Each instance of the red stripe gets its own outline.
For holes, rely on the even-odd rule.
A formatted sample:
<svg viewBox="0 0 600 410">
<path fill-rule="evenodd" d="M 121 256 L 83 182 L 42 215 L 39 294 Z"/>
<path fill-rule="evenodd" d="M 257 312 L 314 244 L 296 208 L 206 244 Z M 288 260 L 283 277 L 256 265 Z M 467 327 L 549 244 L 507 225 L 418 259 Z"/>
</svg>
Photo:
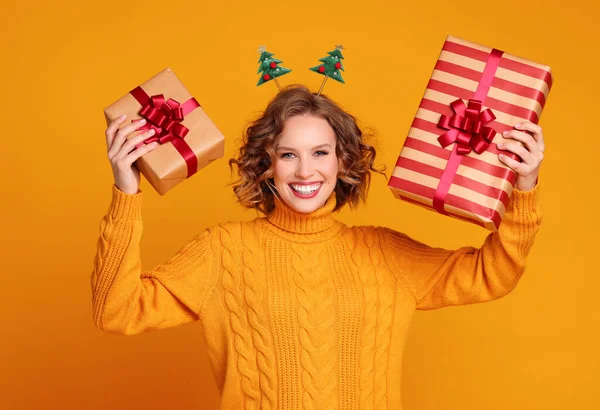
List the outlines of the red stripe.
<svg viewBox="0 0 600 410">
<path fill-rule="evenodd" d="M 495 77 L 491 85 L 493 87 L 524 97 L 532 99 L 538 102 L 543 108 L 546 101 L 545 95 L 540 91 L 536 89 L 518 84 L 510 81 Z M 438 60 L 436 64 L 435 69 L 468 79 L 474 81 L 479 82 L 482 73 L 478 71 L 451 63 L 446 61 Z"/>
<path fill-rule="evenodd" d="M 404 147 L 411 148 L 445 160 L 449 159 L 451 151 L 445 149 L 438 145 L 434 145 L 426 142 L 419 139 L 408 136 L 404 143 Z M 423 121 L 416 118 L 413 123 L 413 127 L 419 128 L 416 123 L 418 121 Z"/>
<path fill-rule="evenodd" d="M 423 98 L 420 103 L 419 107 L 439 114 L 444 114 L 448 116 L 453 115 L 453 112 L 449 105 L 445 105 L 432 100 Z M 432 123 L 428 121 L 416 118 L 414 121 L 418 120 L 427 123 L 422 126 L 424 128 L 418 127 L 418 128 L 434 133 L 439 136 L 445 132 L 445 130 L 437 126 L 437 123 Z M 486 125 L 496 130 L 499 134 L 506 130 L 514 129 L 513 127 L 499 122 L 495 120 Z M 488 150 L 489 151 L 495 153 L 499 153 L 494 143 Z"/>
<path fill-rule="evenodd" d="M 549 89 L 552 87 L 552 77 L 550 72 L 524 63 L 504 58 L 502 58 L 500 62 L 500 67 L 515 72 L 541 80 L 545 81 Z M 460 44 L 446 41 L 443 47 L 444 50 L 481 61 L 486 62 L 490 53 L 479 50 Z"/>
<path fill-rule="evenodd" d="M 438 60 L 436 63 L 435 69 L 446 72 L 452 74 L 474 81 L 479 82 L 482 74 L 481 72 L 455 64 L 441 60 Z"/>
<path fill-rule="evenodd" d="M 447 131 L 437 126 L 437 124 L 418 118 L 414 118 L 412 125 L 414 127 L 428 132 L 433 133 L 438 136 L 442 135 L 442 134 Z M 498 149 L 495 143 L 491 143 L 487 150 L 487 151 L 493 154 L 499 155 L 502 152 Z"/>
<path fill-rule="evenodd" d="M 442 135 L 445 131 L 444 129 L 437 126 L 437 124 L 415 117 L 412 126 L 418 129 L 432 133 L 438 136 Z M 423 98 L 419 107 L 427 109 L 441 114 L 452 115 L 452 109 L 448 106 Z M 500 133 L 514 129 L 514 127 L 509 126 L 497 121 L 493 121 L 487 125 L 499 133 Z M 498 155 L 502 151 L 499 151 L 495 143 L 492 143 L 487 150 L 490 153 Z M 517 161 L 521 162 L 521 159 L 518 155 L 506 150 L 503 154 Z"/>
<path fill-rule="evenodd" d="M 492 87 L 494 87 L 520 96 L 532 99 L 538 102 L 543 109 L 546 103 L 546 98 L 543 92 L 539 90 L 529 87 L 518 84 L 496 77 L 495 77 L 492 83 Z"/>
<path fill-rule="evenodd" d="M 481 61 L 486 62 L 490 53 L 469 47 L 456 43 L 449 41 L 445 41 L 443 46 L 443 50 L 464 56 Z"/>
<path fill-rule="evenodd" d="M 394 194 L 401 199 L 407 202 L 423 207 L 427 208 L 434 211 L 435 213 L 435 209 L 423 203 L 406 196 L 402 195 L 397 191 L 395 191 Z M 451 216 L 461 220 L 475 224 L 485 228 L 485 224 L 481 221 L 480 220 L 467 218 L 459 215 L 450 214 Z"/>
<path fill-rule="evenodd" d="M 485 106 L 498 111 L 521 118 L 526 119 L 531 122 L 537 124 L 539 120 L 537 115 L 534 111 L 518 106 L 499 100 L 489 97 L 487 97 L 484 102 Z M 473 97 L 474 92 L 459 87 L 436 80 L 432 79 L 431 78 L 426 88 L 433 90 L 460 98 L 464 100 L 468 100 Z"/>
<path fill-rule="evenodd" d="M 547 85 L 549 90 L 552 86 L 552 76 L 550 72 L 545 70 L 540 69 L 514 60 L 503 58 L 500 62 L 499 66 L 505 69 L 515 72 L 544 81 Z"/>
<path fill-rule="evenodd" d="M 508 181 L 513 185 L 516 181 L 516 176 L 514 172 L 509 169 L 493 165 L 473 157 L 468 156 L 464 156 L 461 162 L 462 165 L 478 170 L 485 173 Z M 424 141 L 410 137 L 407 137 L 404 144 L 405 147 L 411 148 L 443 159 L 448 160 L 451 152 L 438 146 L 430 144 Z"/>
<path fill-rule="evenodd" d="M 453 113 L 449 105 L 445 105 L 432 100 L 427 99 L 423 98 L 420 103 L 419 107 L 441 114 L 452 115 Z M 501 123 L 496 120 L 486 125 L 496 130 L 499 134 L 505 131 L 514 129 L 514 127 L 503 123 Z M 439 133 L 441 136 L 441 130 L 443 129 L 439 128 Z M 435 132 L 438 133 L 438 131 Z"/>
<path fill-rule="evenodd" d="M 500 214 L 496 210 L 485 207 L 463 198 L 448 193 L 445 203 L 456 208 L 459 208 L 491 220 L 497 228 L 500 224 L 501 220 Z M 427 198 L 432 199 L 435 193 L 435 189 L 423 186 L 414 182 L 391 176 L 388 186 Z"/>
<path fill-rule="evenodd" d="M 420 103 L 419 108 L 423 108 L 427 110 L 435 112 L 439 114 L 452 115 L 453 111 L 449 105 L 440 103 L 439 102 L 423 98 Z"/>
<path fill-rule="evenodd" d="M 466 188 L 470 190 L 502 202 L 506 206 L 507 206 L 509 198 L 507 193 L 503 190 L 492 186 L 487 185 L 456 173 L 452 181 L 453 184 Z M 414 171 L 415 172 L 435 178 L 440 179 L 444 171 L 445 170 L 404 157 L 400 156 L 397 161 L 396 166 Z"/>
</svg>

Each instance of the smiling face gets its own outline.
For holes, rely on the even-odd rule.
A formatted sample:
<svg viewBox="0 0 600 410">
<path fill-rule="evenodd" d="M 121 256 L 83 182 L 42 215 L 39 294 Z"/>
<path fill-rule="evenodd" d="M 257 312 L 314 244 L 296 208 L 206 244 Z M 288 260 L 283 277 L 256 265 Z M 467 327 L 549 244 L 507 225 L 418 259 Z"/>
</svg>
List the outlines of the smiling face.
<svg viewBox="0 0 600 410">
<path fill-rule="evenodd" d="M 339 164 L 336 152 L 336 136 L 334 130 L 325 119 L 310 115 L 299 115 L 288 118 L 285 123 L 284 129 L 276 144 L 276 157 L 274 163 L 274 184 L 281 198 L 292 208 L 299 212 L 306 213 L 312 212 L 323 206 L 336 186 Z"/>
</svg>

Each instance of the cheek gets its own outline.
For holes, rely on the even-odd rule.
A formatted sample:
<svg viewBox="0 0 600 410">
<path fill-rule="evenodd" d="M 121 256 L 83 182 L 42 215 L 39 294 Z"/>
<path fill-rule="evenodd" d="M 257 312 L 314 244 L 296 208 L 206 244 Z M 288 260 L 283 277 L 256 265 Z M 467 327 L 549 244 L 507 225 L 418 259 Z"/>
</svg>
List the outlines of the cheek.
<svg viewBox="0 0 600 410">
<path fill-rule="evenodd" d="M 289 172 L 289 165 L 282 161 L 275 161 L 275 163 L 273 169 L 273 178 L 275 181 L 279 181 L 285 179 L 287 176 Z"/>
<path fill-rule="evenodd" d="M 336 177 L 339 170 L 339 162 L 337 158 L 337 157 L 332 156 L 330 162 L 329 160 L 326 166 L 328 175 L 335 177 Z"/>
</svg>

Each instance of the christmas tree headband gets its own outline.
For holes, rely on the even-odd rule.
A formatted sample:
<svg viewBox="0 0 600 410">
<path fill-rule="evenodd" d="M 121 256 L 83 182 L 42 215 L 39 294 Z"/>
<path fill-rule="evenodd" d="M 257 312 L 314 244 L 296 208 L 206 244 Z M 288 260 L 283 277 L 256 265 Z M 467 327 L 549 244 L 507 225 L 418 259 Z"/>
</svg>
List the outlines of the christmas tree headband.
<svg viewBox="0 0 600 410">
<path fill-rule="evenodd" d="M 345 82 L 341 75 L 340 70 L 344 72 L 344 67 L 341 60 L 345 59 L 340 51 L 344 49 L 342 45 L 336 45 L 334 50 L 328 52 L 328 56 L 318 59 L 322 64 L 310 68 L 310 70 L 325 76 L 317 95 L 320 95 L 328 78 L 331 78 L 344 84 Z M 258 73 L 262 73 L 257 85 L 258 86 L 271 81 L 274 81 L 280 91 L 281 87 L 277 79 L 278 78 L 293 71 L 280 65 L 283 61 L 275 58 L 273 53 L 267 52 L 265 46 L 260 46 L 258 51 L 261 53 L 258 61 L 259 65 Z"/>
</svg>

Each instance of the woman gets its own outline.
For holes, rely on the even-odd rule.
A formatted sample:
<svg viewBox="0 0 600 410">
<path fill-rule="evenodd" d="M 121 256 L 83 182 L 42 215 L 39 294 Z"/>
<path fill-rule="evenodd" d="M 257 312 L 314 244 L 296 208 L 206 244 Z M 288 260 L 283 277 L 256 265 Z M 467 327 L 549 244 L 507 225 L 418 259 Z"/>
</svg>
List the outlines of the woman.
<svg viewBox="0 0 600 410">
<path fill-rule="evenodd" d="M 142 224 L 139 173 L 132 163 L 153 147 L 132 148 L 148 136 L 148 132 L 126 142 L 126 137 L 142 124 L 130 124 L 118 130 L 124 119 L 113 121 L 106 130 L 108 153 L 115 179 L 110 207 L 102 222 L 92 281 L 94 323 L 102 330 L 130 335 L 201 320 L 213 372 L 222 398 L 222 409 L 258 408 L 269 409 L 401 408 L 401 369 L 403 349 L 413 310 L 423 310 L 495 300 L 512 291 L 524 270 L 525 260 L 541 222 L 537 178 L 544 145 L 541 128 L 528 122 L 505 135 L 525 144 L 509 143 L 503 148 L 522 157 L 523 163 L 503 159 L 519 176 L 499 231 L 488 236 L 481 248 L 466 247 L 453 251 L 430 247 L 391 229 L 371 226 L 349 227 L 335 220 L 332 214 L 346 204 L 356 205 L 367 193 L 376 151 L 365 143 L 354 118 L 324 96 L 313 95 L 303 86 L 293 86 L 280 91 L 260 118 L 248 127 L 238 158 L 229 161 L 238 168 L 241 179 L 234 189 L 241 204 L 266 214 L 249 222 L 227 222 L 205 229 L 165 263 L 149 271 L 141 272 L 140 247 Z"/>
</svg>

